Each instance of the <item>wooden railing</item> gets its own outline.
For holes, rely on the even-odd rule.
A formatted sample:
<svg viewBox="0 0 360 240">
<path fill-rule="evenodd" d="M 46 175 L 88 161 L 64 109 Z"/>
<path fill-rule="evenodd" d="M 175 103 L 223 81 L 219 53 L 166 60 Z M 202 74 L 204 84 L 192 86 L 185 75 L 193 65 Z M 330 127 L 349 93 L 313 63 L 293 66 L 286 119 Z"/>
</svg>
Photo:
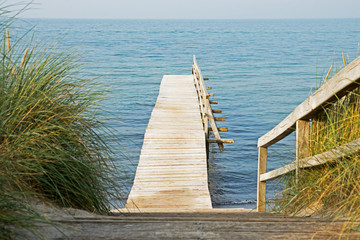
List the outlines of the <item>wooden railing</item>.
<svg viewBox="0 0 360 240">
<path fill-rule="evenodd" d="M 195 55 L 193 58 L 193 63 L 192 72 L 196 89 L 198 96 L 201 115 L 202 120 L 204 129 L 205 137 L 208 143 L 217 143 L 219 147 L 220 151 L 224 151 L 223 143 L 234 143 L 234 139 L 222 139 L 220 136 L 219 131 L 228 131 L 228 128 L 218 128 L 216 122 L 217 121 L 225 121 L 225 118 L 220 118 L 214 117 L 213 113 L 222 113 L 222 110 L 213 110 L 211 104 L 217 104 L 217 102 L 208 100 L 215 94 L 209 94 L 207 90 L 212 88 L 205 86 L 204 80 L 209 80 L 208 78 L 204 78 L 196 60 Z M 215 139 L 209 139 L 210 131 L 212 131 Z"/>
<path fill-rule="evenodd" d="M 310 128 L 311 118 L 324 108 L 342 97 L 359 86 L 360 82 L 360 56 L 324 84 L 318 90 L 299 105 L 282 121 L 270 131 L 258 139 L 258 169 L 257 202 L 257 210 L 260 212 L 266 211 L 266 181 L 274 179 L 290 172 L 295 171 L 297 176 L 299 169 L 316 166 L 329 162 L 360 150 L 360 139 L 354 141 L 327 152 L 322 153 L 315 156 L 310 156 L 309 145 L 310 139 Z M 285 166 L 269 172 L 267 172 L 267 148 L 284 138 L 296 130 L 296 160 Z"/>
</svg>

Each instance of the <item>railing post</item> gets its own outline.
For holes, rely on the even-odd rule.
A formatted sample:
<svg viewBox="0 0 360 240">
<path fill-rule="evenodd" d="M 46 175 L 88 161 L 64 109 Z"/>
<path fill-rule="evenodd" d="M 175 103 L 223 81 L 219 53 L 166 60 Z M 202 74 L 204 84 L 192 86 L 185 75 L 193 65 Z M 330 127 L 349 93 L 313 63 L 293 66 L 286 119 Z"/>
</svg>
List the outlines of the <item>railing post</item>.
<svg viewBox="0 0 360 240">
<path fill-rule="evenodd" d="M 263 147 L 259 147 L 258 158 L 258 171 L 257 190 L 257 211 L 260 212 L 265 212 L 266 210 L 266 182 L 264 182 L 260 181 L 260 178 L 261 174 L 266 173 L 267 167 L 267 148 Z"/>
<path fill-rule="evenodd" d="M 300 159 L 305 158 L 310 156 L 310 128 L 310 121 L 308 120 L 297 120 L 296 123 L 296 180 L 297 182 L 300 166 Z"/>
</svg>

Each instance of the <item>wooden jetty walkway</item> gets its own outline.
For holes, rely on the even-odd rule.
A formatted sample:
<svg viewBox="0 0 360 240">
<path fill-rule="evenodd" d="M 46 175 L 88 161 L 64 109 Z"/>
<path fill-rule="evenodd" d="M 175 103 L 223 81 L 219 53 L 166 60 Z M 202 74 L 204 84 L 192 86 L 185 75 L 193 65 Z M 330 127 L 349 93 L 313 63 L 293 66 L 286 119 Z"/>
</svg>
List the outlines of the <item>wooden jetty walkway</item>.
<svg viewBox="0 0 360 240">
<path fill-rule="evenodd" d="M 212 209 L 207 180 L 207 146 L 209 142 L 217 143 L 222 151 L 224 143 L 229 143 L 233 141 L 220 138 L 219 131 L 225 129 L 217 128 L 213 112 L 221 112 L 212 109 L 204 79 L 194 57 L 193 75 L 175 76 L 164 76 L 160 88 L 159 95 L 147 128 L 134 183 L 126 205 L 126 209 L 113 210 L 114 216 L 102 216 L 88 213 L 75 215 L 69 211 L 62 211 L 58 213 L 56 209 L 41 207 L 47 217 L 61 224 L 57 225 L 40 225 L 38 230 L 45 239 L 64 239 L 64 233 L 68 239 L 252 239 L 360 239 L 360 232 L 356 231 L 359 222 L 350 222 L 346 220 L 334 220 L 309 217 L 293 217 L 276 214 L 264 213 L 266 200 L 266 182 L 277 177 L 295 171 L 299 175 L 299 169 L 316 166 L 359 150 L 360 139 L 332 151 L 309 157 L 306 148 L 308 144 L 308 122 L 313 113 L 323 106 L 332 102 L 335 94 L 341 97 L 347 92 L 360 86 L 360 57 L 336 75 L 308 99 L 297 107 L 287 118 L 272 130 L 259 139 L 258 200 L 258 211 L 244 211 L 240 209 Z M 267 147 L 288 135 L 296 129 L 297 152 L 297 161 L 267 173 Z M 32 232 L 28 232 L 28 239 L 36 239 Z M 215 139 L 209 139 L 211 129 Z"/>
<path fill-rule="evenodd" d="M 194 56 L 193 75 L 165 75 L 162 80 L 157 101 L 153 110 L 144 136 L 144 140 L 133 186 L 127 201 L 126 208 L 129 211 L 154 212 L 188 211 L 212 208 L 211 200 L 208 188 L 207 162 L 208 142 L 218 143 L 220 150 L 224 150 L 223 143 L 230 143 L 234 141 L 221 139 L 215 121 L 224 119 L 214 117 L 211 102 L 208 98 L 213 95 L 208 93 L 204 83 L 204 79 Z M 209 139 L 210 130 L 214 133 L 215 139 Z"/>
</svg>

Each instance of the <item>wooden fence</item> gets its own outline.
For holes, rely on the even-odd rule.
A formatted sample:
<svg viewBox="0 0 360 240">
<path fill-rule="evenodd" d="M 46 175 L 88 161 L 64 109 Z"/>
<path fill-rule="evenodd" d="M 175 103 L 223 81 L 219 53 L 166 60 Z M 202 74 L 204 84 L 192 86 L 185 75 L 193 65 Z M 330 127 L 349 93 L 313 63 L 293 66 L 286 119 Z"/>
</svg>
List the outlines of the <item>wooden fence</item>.
<svg viewBox="0 0 360 240">
<path fill-rule="evenodd" d="M 332 150 L 314 156 L 310 156 L 309 146 L 310 138 L 310 130 L 311 118 L 323 109 L 359 86 L 360 82 L 360 56 L 324 84 L 318 90 L 299 105 L 282 121 L 270 131 L 258 139 L 258 169 L 257 202 L 257 211 L 261 212 L 266 211 L 266 181 L 274 179 L 295 170 L 297 175 L 300 169 L 310 167 L 317 166 L 355 152 L 360 150 L 360 139 L 356 140 Z M 289 135 L 296 130 L 296 160 L 285 166 L 269 172 L 267 172 L 267 148 Z"/>
<path fill-rule="evenodd" d="M 205 86 L 204 80 L 209 80 L 208 78 L 204 78 L 200 69 L 197 63 L 195 54 L 193 58 L 193 63 L 192 70 L 194 81 L 199 100 L 200 111 L 204 129 L 205 137 L 208 143 L 217 143 L 219 147 L 220 151 L 224 151 L 223 143 L 234 143 L 234 139 L 222 139 L 220 136 L 219 131 L 228 131 L 228 128 L 218 128 L 216 122 L 217 121 L 225 121 L 225 118 L 220 118 L 214 117 L 213 113 L 222 113 L 222 110 L 213 110 L 211 104 L 217 104 L 217 102 L 208 100 L 215 94 L 209 94 L 207 90 L 212 88 Z M 215 139 L 210 139 L 210 131 L 212 131 Z"/>
</svg>

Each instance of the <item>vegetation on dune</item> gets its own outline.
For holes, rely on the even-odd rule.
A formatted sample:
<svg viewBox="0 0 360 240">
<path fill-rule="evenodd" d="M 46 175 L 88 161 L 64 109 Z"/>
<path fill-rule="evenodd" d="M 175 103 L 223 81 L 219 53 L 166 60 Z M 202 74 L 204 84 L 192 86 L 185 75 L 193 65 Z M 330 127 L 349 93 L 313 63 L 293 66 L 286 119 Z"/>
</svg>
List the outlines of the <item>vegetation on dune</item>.
<svg viewBox="0 0 360 240">
<path fill-rule="evenodd" d="M 304 213 L 305 210 L 312 213 L 324 214 L 331 217 L 346 217 L 353 220 L 359 220 L 360 216 L 360 152 L 356 153 L 319 167 L 306 169 L 301 170 L 297 179 L 295 178 L 295 174 L 286 176 L 282 180 L 284 190 L 281 192 L 280 197 L 276 201 L 277 210 L 290 214 Z M 310 136 L 310 149 L 311 155 L 319 154 L 360 138 L 360 90 L 359 87 L 320 112 L 315 117 L 311 119 Z M 325 77 L 325 82 L 329 75 Z"/>
<path fill-rule="evenodd" d="M 56 54 L 48 48 L 38 50 L 37 46 L 27 49 L 21 55 L 3 45 L 0 49 L 2 56 L 0 70 L 0 128 L 1 138 L 0 144 L 1 152 L 0 159 L 2 167 L 0 173 L 6 179 L 12 179 L 4 185 L 23 191 L 37 192 L 39 196 L 51 200 L 59 205 L 82 208 L 91 211 L 103 212 L 107 210 L 106 197 L 108 179 L 106 174 L 110 151 L 98 132 L 106 132 L 102 123 L 98 121 L 94 106 L 101 98 L 103 92 L 96 90 L 93 80 L 79 78 L 78 66 L 71 53 L 64 53 Z"/>
<path fill-rule="evenodd" d="M 81 72 L 82 66 L 77 63 L 76 53 L 68 51 L 58 53 L 55 47 L 49 46 L 42 47 L 37 44 L 28 44 L 9 37 L 8 31 L 2 28 L 3 40 L 0 49 L 0 197 L 0 238 L 10 238 L 12 233 L 10 226 L 20 227 L 30 229 L 34 227 L 34 219 L 41 220 L 41 216 L 35 213 L 27 203 L 28 199 L 35 198 L 48 201 L 58 206 L 78 208 L 93 212 L 106 213 L 110 207 L 110 196 L 118 192 L 117 186 L 109 177 L 114 170 L 111 155 L 111 150 L 105 141 L 111 134 L 99 115 L 99 101 L 103 98 L 104 90 L 94 79 L 86 79 Z"/>
</svg>

